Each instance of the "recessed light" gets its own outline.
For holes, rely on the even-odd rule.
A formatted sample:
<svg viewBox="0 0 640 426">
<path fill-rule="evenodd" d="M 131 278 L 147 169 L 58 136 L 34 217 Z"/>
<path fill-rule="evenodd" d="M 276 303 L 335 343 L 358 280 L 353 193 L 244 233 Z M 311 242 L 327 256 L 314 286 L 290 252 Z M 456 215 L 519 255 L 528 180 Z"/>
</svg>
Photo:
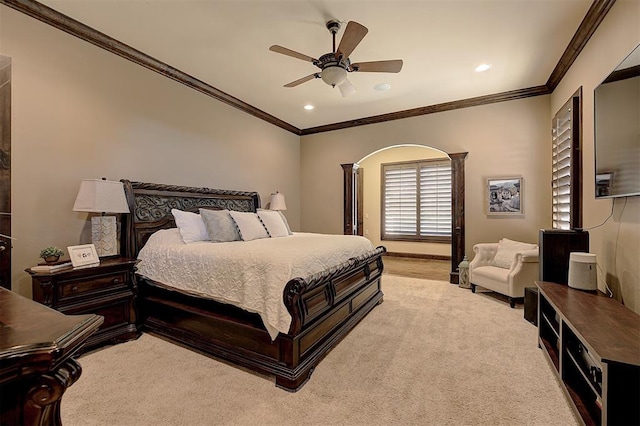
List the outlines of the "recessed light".
<svg viewBox="0 0 640 426">
<path fill-rule="evenodd" d="M 484 63 L 479 65 L 475 68 L 476 73 L 477 72 L 482 72 L 486 71 L 491 68 L 491 65 L 489 64 Z"/>
<path fill-rule="evenodd" d="M 314 109 L 314 106 L 310 104 L 308 104 L 304 106 L 304 109 L 309 111 Z"/>
<path fill-rule="evenodd" d="M 378 91 L 382 92 L 390 90 L 391 87 L 390 84 L 386 83 L 382 83 L 375 85 L 374 88 L 377 92 Z"/>
</svg>

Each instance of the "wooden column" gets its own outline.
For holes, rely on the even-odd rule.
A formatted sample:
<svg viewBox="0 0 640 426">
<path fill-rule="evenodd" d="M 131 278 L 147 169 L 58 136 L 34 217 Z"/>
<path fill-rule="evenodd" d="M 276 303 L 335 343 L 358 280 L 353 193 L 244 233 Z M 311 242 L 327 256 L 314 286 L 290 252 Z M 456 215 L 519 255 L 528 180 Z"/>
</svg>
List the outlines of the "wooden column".
<svg viewBox="0 0 640 426">
<path fill-rule="evenodd" d="M 350 163 L 348 164 L 341 164 L 343 171 L 343 188 L 344 193 L 343 196 L 344 200 L 343 221 L 343 231 L 344 235 L 353 235 L 353 206 L 354 194 L 353 189 L 354 187 L 353 174 L 355 163 Z"/>
<path fill-rule="evenodd" d="M 464 211 L 465 201 L 465 179 L 464 162 L 468 153 L 460 153 L 448 154 L 452 162 L 452 229 L 451 252 L 451 264 L 450 283 L 459 284 L 459 271 L 458 266 L 465 254 L 465 215 Z"/>
<path fill-rule="evenodd" d="M 11 250 L 12 246 L 11 237 L 11 120 L 11 58 L 0 55 L 0 286 L 11 290 Z"/>
</svg>

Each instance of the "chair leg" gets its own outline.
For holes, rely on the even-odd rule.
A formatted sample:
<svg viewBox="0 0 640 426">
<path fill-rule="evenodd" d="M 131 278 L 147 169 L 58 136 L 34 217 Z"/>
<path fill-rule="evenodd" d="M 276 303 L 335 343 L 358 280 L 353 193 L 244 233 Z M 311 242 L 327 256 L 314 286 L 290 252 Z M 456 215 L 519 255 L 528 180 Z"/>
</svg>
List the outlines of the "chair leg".
<svg viewBox="0 0 640 426">
<path fill-rule="evenodd" d="M 510 305 L 511 308 L 515 308 L 516 303 L 524 303 L 524 297 L 509 297 L 509 301 Z"/>
<path fill-rule="evenodd" d="M 472 283 L 470 284 L 471 286 L 472 293 L 476 293 L 476 285 Z"/>
</svg>

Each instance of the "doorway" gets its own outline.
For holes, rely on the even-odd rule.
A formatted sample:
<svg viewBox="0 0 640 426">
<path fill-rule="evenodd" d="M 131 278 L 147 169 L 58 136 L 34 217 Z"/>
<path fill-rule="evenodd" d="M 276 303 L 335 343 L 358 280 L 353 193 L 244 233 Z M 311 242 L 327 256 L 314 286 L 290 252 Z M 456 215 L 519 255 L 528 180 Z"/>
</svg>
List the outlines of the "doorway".
<svg viewBox="0 0 640 426">
<path fill-rule="evenodd" d="M 435 259 L 450 259 L 451 264 L 450 283 L 459 283 L 458 266 L 464 255 L 465 240 L 464 235 L 464 163 L 467 153 L 457 153 L 451 154 L 423 145 L 399 145 L 382 149 L 368 155 L 356 163 L 342 165 L 344 176 L 344 233 L 362 235 L 370 238 L 375 245 L 386 245 L 389 252 L 399 252 L 414 256 Z M 450 243 L 437 243 L 380 241 L 381 216 L 380 173 L 381 164 L 385 162 L 403 161 L 421 159 L 448 158 L 451 162 L 451 202 L 452 224 Z"/>
</svg>

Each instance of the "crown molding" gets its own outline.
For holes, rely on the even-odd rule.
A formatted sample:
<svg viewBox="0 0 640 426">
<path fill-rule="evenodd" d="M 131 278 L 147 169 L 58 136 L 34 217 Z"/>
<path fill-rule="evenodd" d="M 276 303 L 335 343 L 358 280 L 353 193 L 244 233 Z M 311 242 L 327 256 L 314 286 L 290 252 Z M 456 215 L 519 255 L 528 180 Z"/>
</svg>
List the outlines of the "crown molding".
<svg viewBox="0 0 640 426">
<path fill-rule="evenodd" d="M 550 76 L 546 84 L 552 93 L 559 83 L 566 74 L 602 21 L 616 1 L 617 0 L 594 0 L 570 42 Z"/>
<path fill-rule="evenodd" d="M 160 74 L 222 102 L 295 134 L 300 134 L 300 129 L 228 94 L 188 74 L 111 37 L 36 1 L 28 0 L 0 0 L 0 4 L 5 5 L 103 49 Z"/>
<path fill-rule="evenodd" d="M 520 99 L 537 96 L 544 95 L 551 93 L 547 87 L 543 85 L 525 89 L 521 89 L 482 96 L 449 102 L 422 107 L 352 120 L 320 126 L 311 128 L 303 129 L 301 135 L 307 135 L 341 129 L 396 120 L 430 114 L 483 105 Z"/>
</svg>

